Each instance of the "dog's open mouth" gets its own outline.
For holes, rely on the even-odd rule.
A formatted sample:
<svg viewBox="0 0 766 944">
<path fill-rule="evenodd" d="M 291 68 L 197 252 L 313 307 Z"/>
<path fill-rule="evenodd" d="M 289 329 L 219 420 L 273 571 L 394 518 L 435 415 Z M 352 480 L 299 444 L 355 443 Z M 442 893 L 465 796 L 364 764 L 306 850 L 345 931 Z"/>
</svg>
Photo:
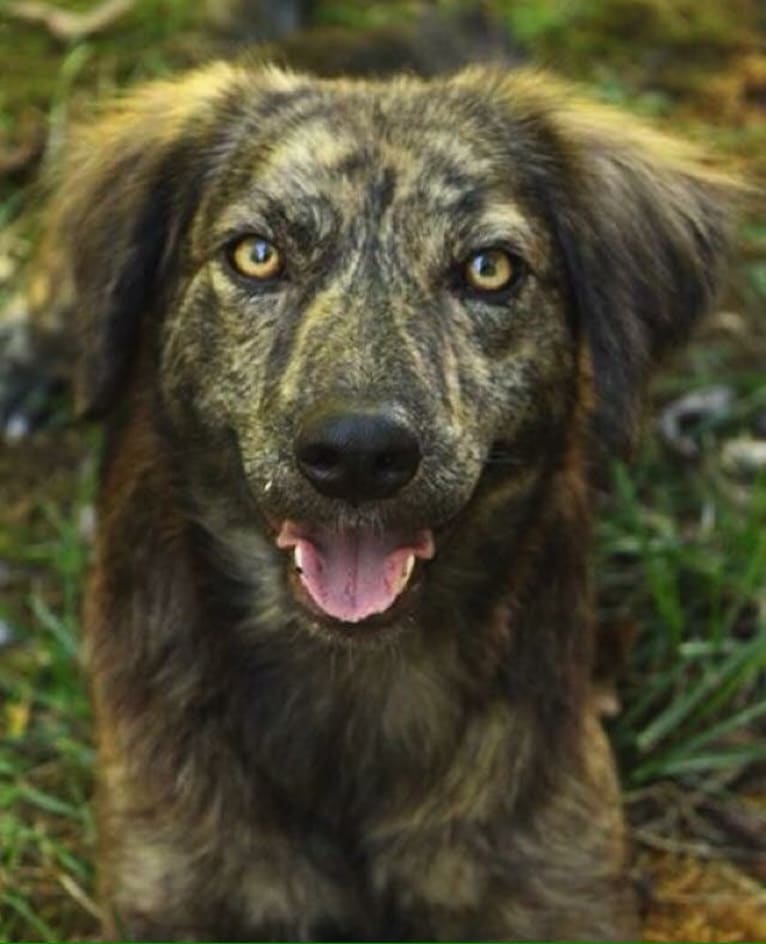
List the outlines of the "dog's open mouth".
<svg viewBox="0 0 766 944">
<path fill-rule="evenodd" d="M 276 539 L 278 548 L 292 551 L 294 566 L 301 586 L 320 613 L 333 620 L 354 624 L 389 611 L 411 585 L 418 560 L 427 561 L 434 556 L 434 541 L 432 531 L 425 529 L 412 534 L 359 528 L 340 531 L 329 527 L 309 526 L 286 520 L 282 524 Z"/>
</svg>

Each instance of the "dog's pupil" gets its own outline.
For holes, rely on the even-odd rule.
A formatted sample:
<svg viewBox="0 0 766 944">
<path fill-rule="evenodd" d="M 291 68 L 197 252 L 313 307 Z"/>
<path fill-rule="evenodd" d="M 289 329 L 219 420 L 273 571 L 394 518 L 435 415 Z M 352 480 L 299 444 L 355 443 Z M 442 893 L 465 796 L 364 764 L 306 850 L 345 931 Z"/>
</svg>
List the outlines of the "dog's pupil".
<svg viewBox="0 0 766 944">
<path fill-rule="evenodd" d="M 496 275 L 497 269 L 496 261 L 491 256 L 483 254 L 477 257 L 476 264 L 477 274 L 482 277 L 486 278 L 490 278 Z"/>
<path fill-rule="evenodd" d="M 263 240 L 256 240 L 253 244 L 251 254 L 251 259 L 255 264 L 262 265 L 269 262 L 273 255 L 273 247 L 267 242 Z"/>
</svg>

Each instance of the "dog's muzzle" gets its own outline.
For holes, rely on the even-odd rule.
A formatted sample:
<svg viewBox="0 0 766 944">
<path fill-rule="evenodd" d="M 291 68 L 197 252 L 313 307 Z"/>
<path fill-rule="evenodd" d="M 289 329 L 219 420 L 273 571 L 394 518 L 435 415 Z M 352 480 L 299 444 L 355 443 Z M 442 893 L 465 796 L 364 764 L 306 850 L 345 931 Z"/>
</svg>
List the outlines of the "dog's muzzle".
<svg viewBox="0 0 766 944">
<path fill-rule="evenodd" d="M 435 554 L 432 531 L 401 528 L 346 527 L 285 519 L 280 524 L 276 545 L 290 551 L 302 591 L 323 616 L 346 623 L 355 623 L 389 611 L 409 586 L 418 560 L 427 560 Z M 305 417 L 295 442 L 295 461 L 303 476 L 319 494 L 352 506 L 394 498 L 416 477 L 422 458 L 421 444 L 415 432 L 393 409 L 375 406 L 344 409 L 334 404 L 315 409 Z"/>
</svg>

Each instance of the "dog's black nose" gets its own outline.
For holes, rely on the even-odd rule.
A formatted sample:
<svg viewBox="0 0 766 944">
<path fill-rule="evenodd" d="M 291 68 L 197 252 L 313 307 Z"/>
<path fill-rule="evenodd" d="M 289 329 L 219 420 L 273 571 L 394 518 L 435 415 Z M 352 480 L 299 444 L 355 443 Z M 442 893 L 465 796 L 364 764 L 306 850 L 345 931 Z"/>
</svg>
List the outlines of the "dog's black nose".
<svg viewBox="0 0 766 944">
<path fill-rule="evenodd" d="M 296 443 L 296 458 L 301 472 L 319 492 L 327 496 L 354 502 L 392 497 L 415 476 L 421 457 L 419 441 L 413 431 L 399 419 L 379 409 L 351 412 L 333 409 L 313 413 L 303 425 Z"/>
</svg>

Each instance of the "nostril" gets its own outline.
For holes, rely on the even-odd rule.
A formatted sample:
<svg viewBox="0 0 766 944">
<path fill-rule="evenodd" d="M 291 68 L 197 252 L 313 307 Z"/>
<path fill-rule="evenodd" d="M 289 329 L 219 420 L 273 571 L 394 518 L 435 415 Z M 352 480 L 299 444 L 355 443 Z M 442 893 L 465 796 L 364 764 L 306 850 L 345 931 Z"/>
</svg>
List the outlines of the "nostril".
<svg viewBox="0 0 766 944">
<path fill-rule="evenodd" d="M 413 450 L 402 449 L 395 451 L 391 451 L 380 454 L 374 461 L 374 470 L 383 474 L 404 472 L 408 470 L 413 462 Z"/>
<path fill-rule="evenodd" d="M 321 444 L 310 444 L 299 450 L 298 457 L 300 463 L 315 470 L 319 473 L 328 473 L 337 468 L 341 461 L 341 456 L 340 452 L 337 448 Z"/>
</svg>

